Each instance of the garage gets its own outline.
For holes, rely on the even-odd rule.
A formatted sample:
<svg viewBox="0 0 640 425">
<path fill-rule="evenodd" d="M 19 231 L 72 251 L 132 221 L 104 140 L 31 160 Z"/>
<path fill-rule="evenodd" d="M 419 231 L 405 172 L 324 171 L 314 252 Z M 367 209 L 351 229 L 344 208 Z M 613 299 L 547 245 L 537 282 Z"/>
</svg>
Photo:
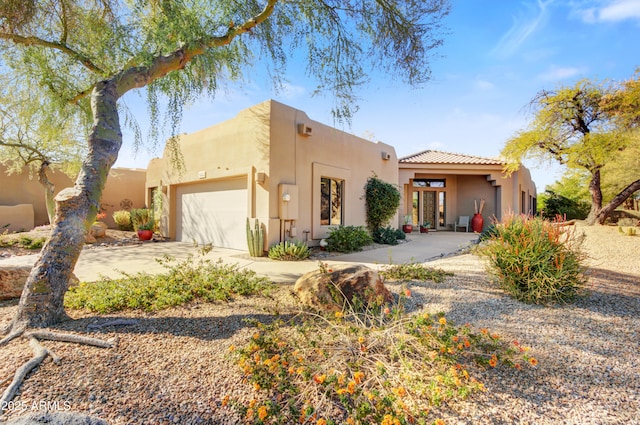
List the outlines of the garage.
<svg viewBox="0 0 640 425">
<path fill-rule="evenodd" d="M 246 233 L 246 219 L 248 215 L 248 201 L 247 178 L 243 176 L 238 178 L 219 180 L 196 184 L 177 186 L 176 191 L 176 240 L 186 242 L 196 242 L 201 245 L 210 243 L 214 246 L 242 250 L 247 250 Z"/>
</svg>

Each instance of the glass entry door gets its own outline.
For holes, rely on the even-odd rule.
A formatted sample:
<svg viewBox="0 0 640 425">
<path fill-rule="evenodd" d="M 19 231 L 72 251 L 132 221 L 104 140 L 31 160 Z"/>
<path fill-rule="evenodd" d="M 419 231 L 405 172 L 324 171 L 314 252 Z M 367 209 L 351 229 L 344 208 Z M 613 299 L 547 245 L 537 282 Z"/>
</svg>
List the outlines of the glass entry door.
<svg viewBox="0 0 640 425">
<path fill-rule="evenodd" d="M 412 220 L 414 225 L 421 225 L 429 221 L 429 228 L 434 229 L 439 225 L 443 225 L 440 221 L 440 211 L 444 211 L 444 205 L 439 205 L 438 191 L 421 190 L 413 192 L 413 203 Z M 445 197 L 441 197 L 443 202 Z"/>
</svg>

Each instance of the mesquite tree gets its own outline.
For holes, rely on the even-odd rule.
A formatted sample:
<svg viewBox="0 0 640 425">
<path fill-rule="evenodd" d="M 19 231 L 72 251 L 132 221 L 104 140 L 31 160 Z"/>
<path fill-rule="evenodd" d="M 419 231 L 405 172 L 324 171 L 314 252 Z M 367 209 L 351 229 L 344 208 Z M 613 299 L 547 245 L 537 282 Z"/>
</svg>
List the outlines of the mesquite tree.
<svg viewBox="0 0 640 425">
<path fill-rule="evenodd" d="M 145 88 L 152 120 L 158 120 L 158 98 L 166 95 L 174 132 L 183 105 L 204 93 L 215 94 L 216 88 L 226 81 L 240 78 L 245 69 L 255 63 L 268 67 L 270 75 L 277 87 L 289 57 L 304 57 L 307 73 L 318 81 L 318 90 L 330 93 L 336 101 L 334 111 L 338 119 L 348 119 L 353 109 L 353 94 L 371 72 L 386 71 L 410 84 L 421 84 L 430 78 L 429 64 L 432 50 L 441 44 L 440 22 L 449 10 L 448 0 L 335 0 L 313 1 L 251 0 L 243 1 L 167 0 L 8 0 L 0 3 L 0 47 L 3 61 L 0 71 L 30 82 L 37 90 L 32 94 L 50 108 L 77 108 L 77 114 L 86 114 L 93 119 L 87 140 L 87 153 L 74 186 L 61 191 L 56 198 L 57 208 L 52 232 L 26 283 L 18 309 L 4 342 L 21 334 L 25 328 L 51 325 L 64 318 L 63 298 L 84 241 L 88 225 L 95 217 L 107 175 L 117 156 L 122 143 L 119 102 L 131 90 Z"/>
<path fill-rule="evenodd" d="M 577 83 L 572 87 L 563 87 L 555 91 L 541 90 L 530 103 L 535 115 L 527 129 L 519 132 L 507 142 L 501 153 L 508 161 L 508 170 L 516 170 L 523 158 L 549 159 L 566 166 L 570 169 L 587 171 L 589 178 L 588 188 L 591 196 L 591 208 L 586 221 L 590 224 L 603 224 L 614 209 L 620 205 L 636 191 L 640 190 L 640 180 L 637 173 L 631 173 L 618 193 L 605 204 L 602 189 L 602 174 L 605 166 L 620 160 L 625 152 L 635 149 L 640 145 L 640 138 L 637 131 L 629 124 L 624 124 L 617 116 L 622 109 L 620 105 L 616 106 L 612 99 L 619 99 L 630 90 L 628 85 L 617 86 L 603 83 L 599 84 L 584 80 Z M 634 107 L 632 102 L 623 104 L 638 114 L 637 100 Z M 624 115 L 631 118 L 631 112 Z"/>
</svg>

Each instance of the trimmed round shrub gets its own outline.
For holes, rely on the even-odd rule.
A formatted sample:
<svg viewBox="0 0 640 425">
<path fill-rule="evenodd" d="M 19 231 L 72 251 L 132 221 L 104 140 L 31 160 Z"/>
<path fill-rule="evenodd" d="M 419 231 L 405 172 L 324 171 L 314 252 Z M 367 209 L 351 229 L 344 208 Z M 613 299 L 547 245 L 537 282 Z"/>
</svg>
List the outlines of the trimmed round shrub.
<svg viewBox="0 0 640 425">
<path fill-rule="evenodd" d="M 330 234 L 327 240 L 328 244 L 326 250 L 330 251 L 346 253 L 350 252 L 359 251 L 365 246 L 370 244 L 373 242 L 372 238 L 367 229 L 362 226 L 342 226 L 329 229 Z"/>
<path fill-rule="evenodd" d="M 379 227 L 373 231 L 373 241 L 380 244 L 394 245 L 398 245 L 398 236 L 397 229 L 390 227 Z M 404 235 L 404 232 L 401 233 Z"/>
<path fill-rule="evenodd" d="M 577 295 L 586 283 L 585 268 L 582 263 L 586 256 L 581 250 L 582 236 L 576 235 L 575 230 L 560 226 L 542 218 L 519 215 L 510 215 L 495 225 L 486 242 L 477 252 L 489 259 L 489 271 L 503 289 L 515 298 L 523 302 L 539 304 L 562 303 L 570 301 Z"/>
</svg>

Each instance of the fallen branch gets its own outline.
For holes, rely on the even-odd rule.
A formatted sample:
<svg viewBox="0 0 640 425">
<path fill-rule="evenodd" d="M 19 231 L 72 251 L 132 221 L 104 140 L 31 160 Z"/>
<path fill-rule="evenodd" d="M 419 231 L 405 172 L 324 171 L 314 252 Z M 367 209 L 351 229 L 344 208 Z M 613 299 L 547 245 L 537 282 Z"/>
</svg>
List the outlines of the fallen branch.
<svg viewBox="0 0 640 425">
<path fill-rule="evenodd" d="M 0 399 L 0 411 L 5 410 L 5 406 L 12 400 L 25 378 L 27 374 L 41 364 L 47 356 L 50 356 L 55 364 L 60 364 L 60 357 L 50 350 L 40 344 L 39 340 L 47 340 L 63 342 L 68 342 L 104 348 L 111 348 L 115 346 L 117 341 L 112 339 L 106 341 L 94 338 L 71 334 L 56 333 L 48 331 L 37 331 L 25 332 L 24 328 L 12 331 L 9 335 L 0 341 L 0 346 L 21 335 L 29 339 L 29 343 L 34 353 L 34 357 L 28 361 L 17 370 L 12 381 L 5 391 Z M 2 384 L 9 380 L 5 379 Z"/>
<path fill-rule="evenodd" d="M 0 347 L 6 345 L 11 341 L 16 338 L 24 334 L 24 333 L 26 329 L 25 327 L 19 327 L 19 328 L 11 330 L 11 332 L 6 336 L 2 339 L 0 341 Z"/>
<path fill-rule="evenodd" d="M 89 324 L 87 327 L 88 330 L 93 330 L 97 329 L 100 330 L 106 327 L 113 326 L 124 326 L 135 325 L 139 323 L 139 321 L 134 319 L 114 319 L 116 320 L 109 321 L 102 324 Z"/>
<path fill-rule="evenodd" d="M 116 344 L 116 339 L 110 339 L 106 341 L 100 339 L 71 334 L 64 334 L 45 331 L 33 331 L 24 335 L 28 337 L 34 337 L 40 340 L 46 340 L 64 342 L 68 342 L 105 348 L 113 348 Z"/>
<path fill-rule="evenodd" d="M 29 343 L 34 352 L 34 357 L 28 361 L 17 370 L 12 381 L 5 391 L 0 399 L 0 408 L 3 410 L 9 403 L 12 400 L 27 374 L 43 362 L 49 353 L 47 349 L 41 345 L 35 337 L 29 338 Z"/>
</svg>

